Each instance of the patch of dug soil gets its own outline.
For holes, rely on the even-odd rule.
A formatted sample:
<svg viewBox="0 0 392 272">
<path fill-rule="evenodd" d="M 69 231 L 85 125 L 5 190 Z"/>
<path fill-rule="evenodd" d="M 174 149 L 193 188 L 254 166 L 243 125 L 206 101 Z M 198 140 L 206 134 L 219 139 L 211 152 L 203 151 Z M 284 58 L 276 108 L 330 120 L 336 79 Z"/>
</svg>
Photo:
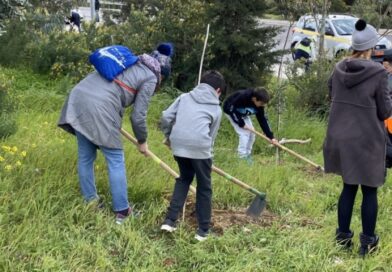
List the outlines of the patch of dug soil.
<svg viewBox="0 0 392 272">
<path fill-rule="evenodd" d="M 217 234 L 223 234 L 226 229 L 233 227 L 243 226 L 251 224 L 256 225 L 263 227 L 270 227 L 275 221 L 279 221 L 280 217 L 272 213 L 265 209 L 260 216 L 256 218 L 246 215 L 246 209 L 230 210 L 212 209 L 212 220 L 211 224 L 213 232 Z M 185 213 L 185 217 L 182 213 L 179 218 L 184 221 L 193 228 L 197 228 L 197 223 L 194 200 L 192 198 L 188 198 L 186 204 Z"/>
<path fill-rule="evenodd" d="M 212 212 L 212 220 L 211 225 L 213 233 L 222 235 L 227 229 L 234 227 L 243 227 L 247 225 L 254 225 L 262 227 L 271 227 L 274 223 L 278 223 L 281 229 L 289 229 L 294 226 L 319 228 L 322 226 L 315 221 L 315 220 L 304 217 L 295 217 L 291 219 L 277 215 L 265 209 L 259 217 L 256 218 L 246 215 L 246 209 L 242 208 L 236 210 L 230 209 L 231 210 L 213 209 Z M 187 198 L 185 209 L 185 214 L 181 213 L 179 217 L 179 221 L 184 221 L 186 224 L 194 229 L 197 228 L 197 221 L 195 207 L 195 198 L 191 196 Z M 172 197 L 168 192 L 165 197 L 169 202 Z"/>
<path fill-rule="evenodd" d="M 321 177 L 325 174 L 324 173 L 322 169 L 319 169 L 313 166 L 305 165 L 301 165 L 296 168 L 304 172 L 308 175 L 311 176 Z"/>
</svg>

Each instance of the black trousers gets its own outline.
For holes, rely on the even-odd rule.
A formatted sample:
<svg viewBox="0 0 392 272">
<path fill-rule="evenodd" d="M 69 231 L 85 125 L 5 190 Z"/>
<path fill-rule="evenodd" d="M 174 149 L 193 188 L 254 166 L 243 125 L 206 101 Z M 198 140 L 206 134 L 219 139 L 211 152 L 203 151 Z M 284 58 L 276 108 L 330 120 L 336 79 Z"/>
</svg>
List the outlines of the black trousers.
<svg viewBox="0 0 392 272">
<path fill-rule="evenodd" d="M 370 236 L 374 236 L 375 229 L 376 225 L 378 208 L 377 193 L 377 188 L 370 187 L 362 185 L 361 186 L 363 196 L 361 208 L 362 229 L 364 234 Z M 339 231 L 347 233 L 351 232 L 350 231 L 350 226 L 353 209 L 354 204 L 359 185 L 350 185 L 344 183 L 343 189 L 339 199 L 338 206 L 338 217 Z"/>
<path fill-rule="evenodd" d="M 176 179 L 174 190 L 168 211 L 165 219 L 175 222 L 177 220 L 179 212 L 182 208 L 185 202 L 190 186 L 195 175 L 196 175 L 197 184 L 196 201 L 196 212 L 199 228 L 206 232 L 209 229 L 211 220 L 212 198 L 211 173 L 212 159 L 193 159 L 174 156 L 179 168 L 180 173 L 180 177 Z"/>
</svg>

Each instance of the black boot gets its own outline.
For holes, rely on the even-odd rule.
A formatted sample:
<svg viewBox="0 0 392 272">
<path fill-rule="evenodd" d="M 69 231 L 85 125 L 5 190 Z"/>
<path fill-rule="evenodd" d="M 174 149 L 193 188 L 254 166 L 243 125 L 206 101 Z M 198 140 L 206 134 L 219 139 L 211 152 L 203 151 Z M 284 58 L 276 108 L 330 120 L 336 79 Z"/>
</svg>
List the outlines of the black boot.
<svg viewBox="0 0 392 272">
<path fill-rule="evenodd" d="M 365 257 L 366 254 L 369 254 L 373 252 L 377 249 L 377 246 L 379 241 L 379 237 L 376 235 L 372 236 L 368 236 L 362 233 L 360 233 L 360 240 L 361 246 L 360 244 L 359 254 L 361 257 Z"/>
<path fill-rule="evenodd" d="M 343 232 L 340 232 L 339 229 L 336 229 L 336 240 L 337 244 L 341 246 L 345 249 L 350 249 L 352 246 L 353 245 L 352 240 L 354 233 L 351 231 L 347 233 Z"/>
</svg>

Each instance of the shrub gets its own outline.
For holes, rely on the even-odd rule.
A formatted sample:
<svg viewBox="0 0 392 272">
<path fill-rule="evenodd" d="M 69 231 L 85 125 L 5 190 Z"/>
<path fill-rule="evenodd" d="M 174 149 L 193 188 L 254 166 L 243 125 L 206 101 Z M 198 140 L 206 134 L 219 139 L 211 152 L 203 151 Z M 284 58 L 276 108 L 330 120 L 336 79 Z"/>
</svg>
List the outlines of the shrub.
<svg viewBox="0 0 392 272">
<path fill-rule="evenodd" d="M 287 76 L 289 80 L 288 84 L 293 86 L 299 94 L 294 101 L 297 107 L 312 114 L 316 114 L 321 117 L 325 116 L 328 112 L 329 107 L 327 82 L 335 64 L 336 60 L 319 59 L 312 64 L 307 72 L 302 69 L 304 64 L 303 62 L 298 61 L 288 66 L 287 72 Z"/>
<path fill-rule="evenodd" d="M 16 124 L 15 105 L 12 99 L 11 99 L 8 91 L 9 87 L 7 79 L 2 75 L 0 77 L 0 138 L 8 137 L 9 136 L 16 132 L 17 128 Z"/>
<path fill-rule="evenodd" d="M 24 22 L 20 22 L 17 20 L 12 20 L 9 25 L 5 28 L 5 32 L 0 38 L 0 64 L 8 66 L 16 66 L 25 61 L 26 57 L 24 53 L 25 46 L 33 39 L 30 30 L 29 32 L 27 26 Z"/>
</svg>

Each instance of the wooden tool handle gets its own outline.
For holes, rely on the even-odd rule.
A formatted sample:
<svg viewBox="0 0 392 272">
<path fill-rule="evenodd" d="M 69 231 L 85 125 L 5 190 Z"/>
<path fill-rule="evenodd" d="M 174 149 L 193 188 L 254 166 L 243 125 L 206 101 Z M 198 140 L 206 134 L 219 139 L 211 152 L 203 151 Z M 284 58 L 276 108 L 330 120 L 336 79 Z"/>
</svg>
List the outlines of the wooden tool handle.
<svg viewBox="0 0 392 272">
<path fill-rule="evenodd" d="M 249 128 L 247 129 L 264 139 L 281 149 L 302 160 L 310 164 L 320 170 L 324 171 L 324 168 L 299 154 L 282 145 L 278 143 L 272 143 L 270 139 L 268 137 L 261 133 L 253 129 Z"/>
<path fill-rule="evenodd" d="M 160 159 L 152 152 L 149 150 L 147 150 L 147 156 L 151 157 L 154 161 L 160 165 L 160 166 L 174 177 L 178 179 L 179 175 L 165 163 Z M 129 140 L 134 144 L 137 146 L 138 145 L 137 141 L 132 135 L 127 132 L 122 128 L 121 127 L 120 131 L 123 136 Z M 190 187 L 191 192 L 195 194 L 196 192 L 196 191 L 195 187 L 191 186 Z"/>
</svg>

